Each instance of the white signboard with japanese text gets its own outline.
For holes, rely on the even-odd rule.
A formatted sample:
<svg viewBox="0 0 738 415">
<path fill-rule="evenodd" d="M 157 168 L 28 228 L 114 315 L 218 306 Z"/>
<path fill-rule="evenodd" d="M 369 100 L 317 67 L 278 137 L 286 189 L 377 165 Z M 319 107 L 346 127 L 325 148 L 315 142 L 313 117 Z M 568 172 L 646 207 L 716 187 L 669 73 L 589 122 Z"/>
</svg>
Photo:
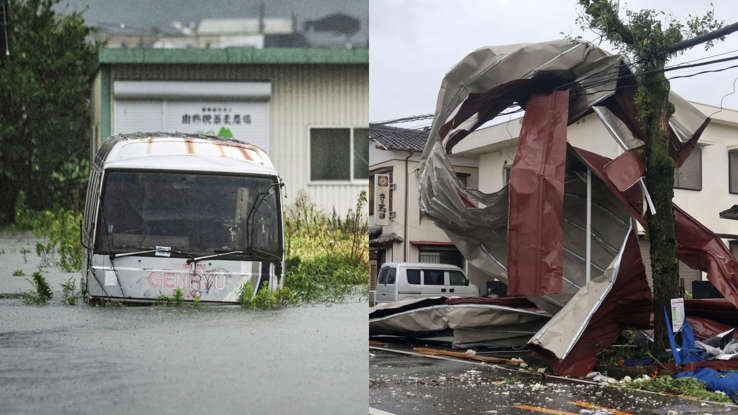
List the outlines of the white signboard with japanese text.
<svg viewBox="0 0 738 415">
<path fill-rule="evenodd" d="M 258 146 L 269 152 L 269 100 L 271 93 L 271 85 L 267 82 L 219 82 L 117 81 L 114 86 L 114 115 L 113 126 L 114 133 L 123 133 L 156 131 L 198 133 L 238 139 Z"/>
<path fill-rule="evenodd" d="M 389 216 L 390 210 L 389 202 L 390 194 L 390 174 L 376 174 L 374 178 L 374 213 L 376 225 L 384 226 L 390 224 L 390 220 Z"/>
<path fill-rule="evenodd" d="M 259 146 L 268 152 L 268 102 L 190 101 L 148 101 L 126 100 L 116 102 L 115 133 L 124 133 L 147 131 L 156 131 L 198 133 L 238 139 Z"/>
</svg>

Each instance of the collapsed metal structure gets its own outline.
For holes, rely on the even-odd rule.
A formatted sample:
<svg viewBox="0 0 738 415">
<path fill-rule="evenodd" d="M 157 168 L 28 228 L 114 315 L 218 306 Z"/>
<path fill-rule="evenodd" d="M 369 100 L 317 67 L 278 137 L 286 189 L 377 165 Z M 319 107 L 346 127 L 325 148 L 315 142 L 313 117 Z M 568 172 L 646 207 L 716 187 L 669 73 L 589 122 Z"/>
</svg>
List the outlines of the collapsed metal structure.
<svg viewBox="0 0 738 415">
<path fill-rule="evenodd" d="M 445 76 L 438 97 L 435 117 L 424 152 L 420 176 L 420 209 L 444 230 L 471 264 L 490 275 L 507 280 L 510 295 L 523 296 L 554 316 L 527 342 L 544 355 L 556 372 L 581 377 L 594 366 L 597 352 L 615 341 L 623 327 L 647 328 L 650 324 L 651 294 L 638 244 L 636 222 L 646 225 L 646 209 L 654 210 L 643 180 L 644 167 L 638 151 L 644 136 L 636 119 L 634 77 L 624 59 L 581 41 L 559 40 L 544 43 L 480 48 L 464 58 Z M 448 160 L 453 148 L 470 133 L 514 104 L 526 109 L 508 185 L 493 194 L 464 188 Z M 721 239 L 685 212 L 674 205 L 679 260 L 704 272 L 713 284 L 733 306 L 738 306 L 738 265 Z M 669 151 L 679 166 L 693 149 L 710 120 L 673 92 L 669 98 L 676 110 L 670 121 Z M 610 134 L 593 140 L 616 140 L 624 152 L 614 160 L 567 144 L 567 126 L 593 111 Z"/>
</svg>

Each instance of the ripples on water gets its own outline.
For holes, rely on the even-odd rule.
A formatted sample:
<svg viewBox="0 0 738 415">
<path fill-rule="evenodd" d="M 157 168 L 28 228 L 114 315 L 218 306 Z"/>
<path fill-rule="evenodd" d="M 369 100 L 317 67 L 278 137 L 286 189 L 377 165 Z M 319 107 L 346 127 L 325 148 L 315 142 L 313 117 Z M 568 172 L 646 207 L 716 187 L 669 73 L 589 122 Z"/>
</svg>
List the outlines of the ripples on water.
<svg viewBox="0 0 738 415">
<path fill-rule="evenodd" d="M 43 307 L 24 306 L 18 299 L 0 299 L 0 413 L 182 413 L 213 414 L 226 413 L 365 414 L 367 410 L 367 305 L 363 303 L 306 306 L 273 311 L 245 311 L 233 306 L 185 307 L 112 307 L 96 308 L 80 305 L 71 307 L 56 303 Z"/>
</svg>

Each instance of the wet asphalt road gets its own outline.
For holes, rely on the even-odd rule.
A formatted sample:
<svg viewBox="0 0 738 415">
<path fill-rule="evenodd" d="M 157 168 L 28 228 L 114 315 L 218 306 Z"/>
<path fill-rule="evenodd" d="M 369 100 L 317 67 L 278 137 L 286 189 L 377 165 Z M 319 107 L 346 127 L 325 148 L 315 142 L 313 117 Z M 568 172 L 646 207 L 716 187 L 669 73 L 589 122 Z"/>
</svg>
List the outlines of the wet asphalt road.
<svg viewBox="0 0 738 415">
<path fill-rule="evenodd" d="M 370 382 L 369 401 L 370 407 L 396 414 L 534 414 L 538 413 L 579 414 L 583 408 L 572 403 L 578 401 L 635 414 L 667 414 L 670 409 L 679 414 L 738 414 L 738 406 L 715 404 L 704 404 L 697 401 L 596 385 L 557 380 L 549 377 L 546 381 L 538 374 L 524 374 L 517 370 L 508 370 L 493 366 L 454 360 L 443 360 L 410 356 L 371 349 L 370 354 Z"/>
</svg>

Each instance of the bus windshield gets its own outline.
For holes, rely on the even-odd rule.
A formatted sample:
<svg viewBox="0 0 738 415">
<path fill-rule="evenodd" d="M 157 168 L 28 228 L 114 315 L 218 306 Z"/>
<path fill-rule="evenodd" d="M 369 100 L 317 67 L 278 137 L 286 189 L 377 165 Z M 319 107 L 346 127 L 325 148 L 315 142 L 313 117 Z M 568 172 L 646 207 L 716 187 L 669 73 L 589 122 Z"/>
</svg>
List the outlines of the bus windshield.
<svg viewBox="0 0 738 415">
<path fill-rule="evenodd" d="M 107 171 L 103 188 L 95 240 L 95 252 L 102 254 L 116 254 L 159 247 L 168 247 L 173 252 L 185 252 L 189 255 L 204 255 L 229 252 L 240 253 L 248 256 L 268 259 L 281 257 L 281 219 L 278 194 L 279 188 L 276 177 L 154 171 L 119 171 Z"/>
</svg>

